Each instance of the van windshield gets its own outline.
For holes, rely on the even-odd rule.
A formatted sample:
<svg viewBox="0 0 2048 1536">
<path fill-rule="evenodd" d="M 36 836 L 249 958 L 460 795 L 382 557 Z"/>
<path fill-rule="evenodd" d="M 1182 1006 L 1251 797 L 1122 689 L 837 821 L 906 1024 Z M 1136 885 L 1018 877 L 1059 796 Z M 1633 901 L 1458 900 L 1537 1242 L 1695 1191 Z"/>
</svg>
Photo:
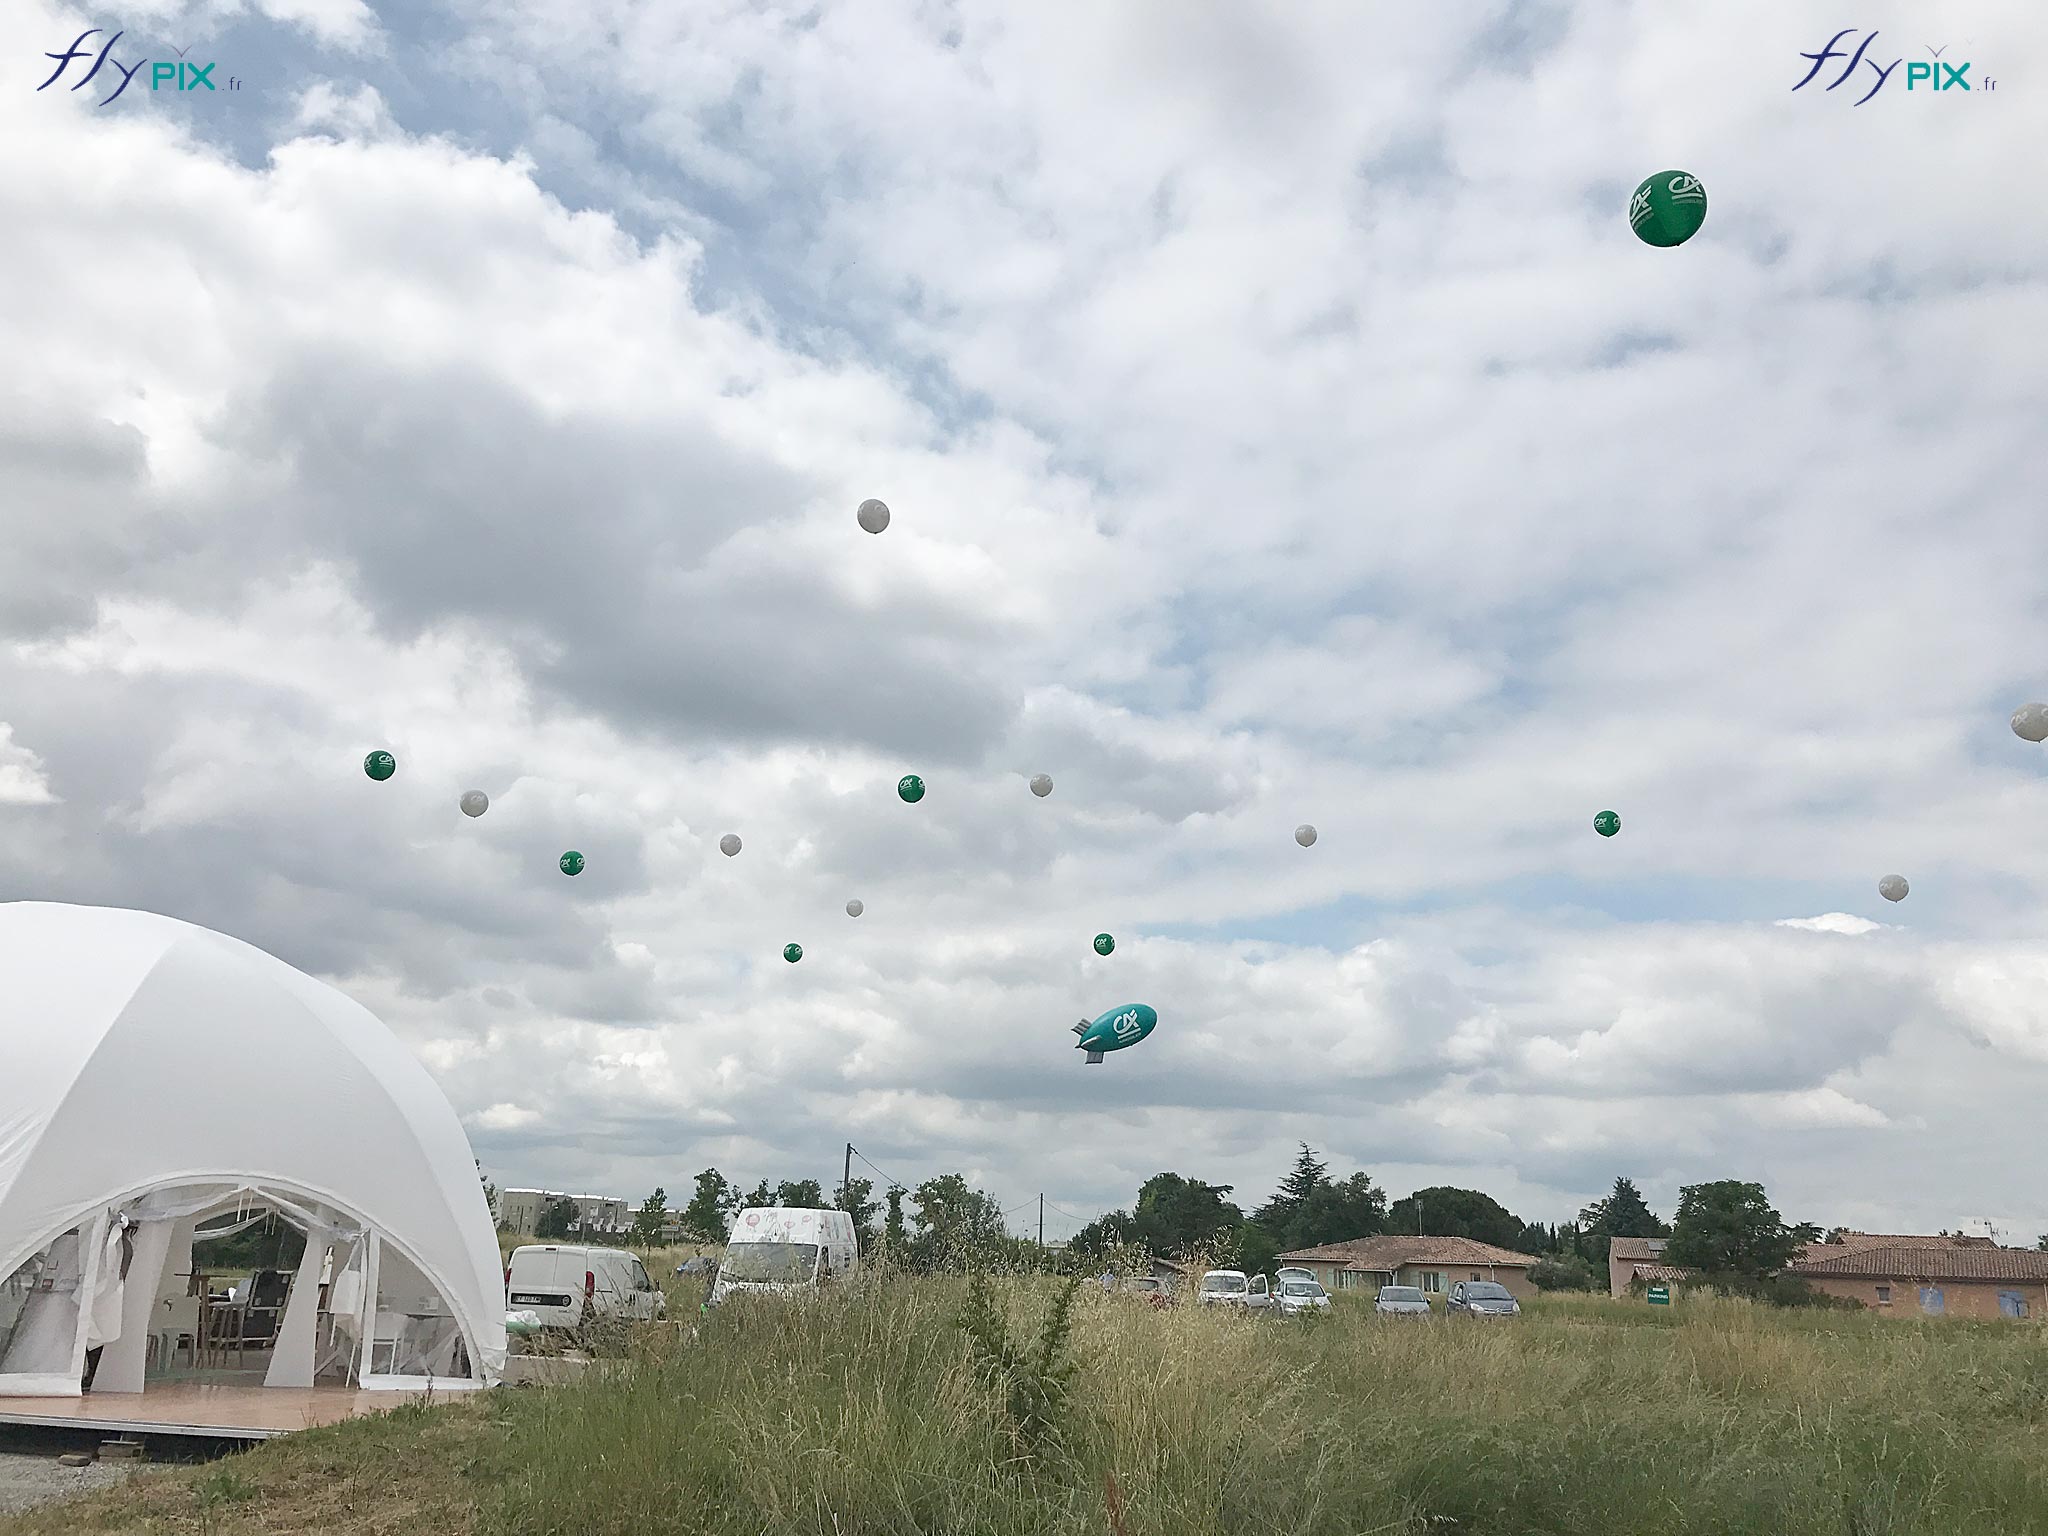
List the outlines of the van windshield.
<svg viewBox="0 0 2048 1536">
<path fill-rule="evenodd" d="M 1227 1274 L 1211 1274 L 1204 1277 L 1200 1285 L 1203 1291 L 1213 1293 L 1240 1293 L 1246 1291 L 1247 1283 L 1243 1275 Z"/>
<path fill-rule="evenodd" d="M 819 1252 L 817 1244 L 780 1242 L 748 1242 L 730 1245 L 722 1267 L 722 1278 L 733 1282 L 788 1284 L 807 1282 L 814 1278 Z"/>
</svg>

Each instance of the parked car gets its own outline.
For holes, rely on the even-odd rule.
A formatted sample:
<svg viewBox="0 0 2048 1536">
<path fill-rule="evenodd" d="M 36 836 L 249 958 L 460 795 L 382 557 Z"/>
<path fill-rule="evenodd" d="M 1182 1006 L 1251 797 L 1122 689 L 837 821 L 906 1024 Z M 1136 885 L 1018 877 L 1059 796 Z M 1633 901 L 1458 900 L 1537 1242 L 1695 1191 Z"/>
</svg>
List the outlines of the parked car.
<svg viewBox="0 0 2048 1536">
<path fill-rule="evenodd" d="M 1431 1316 L 1431 1306 L 1426 1296 L 1417 1286 L 1389 1285 L 1379 1288 L 1374 1306 L 1375 1314 L 1394 1316 Z"/>
<path fill-rule="evenodd" d="M 1162 1307 L 1170 1304 L 1173 1299 L 1171 1288 L 1163 1279 L 1151 1276 L 1137 1276 L 1125 1282 L 1124 1290 L 1129 1294 L 1156 1306 Z"/>
<path fill-rule="evenodd" d="M 1314 1313 L 1328 1312 L 1332 1301 L 1319 1282 L 1313 1279 L 1286 1278 L 1280 1281 L 1277 1292 L 1276 1302 L 1278 1310 L 1282 1316 L 1298 1316 Z"/>
<path fill-rule="evenodd" d="M 1203 1275 L 1195 1298 L 1198 1305 L 1234 1307 L 1248 1313 L 1263 1312 L 1271 1307 L 1273 1299 L 1267 1277 L 1263 1275 L 1248 1277 L 1240 1270 L 1210 1270 Z"/>
<path fill-rule="evenodd" d="M 1274 1277 L 1274 1286 L 1275 1292 L 1289 1280 L 1299 1280 L 1316 1281 L 1316 1276 L 1312 1270 L 1296 1266 L 1283 1266 L 1276 1270 Z"/>
<path fill-rule="evenodd" d="M 1495 1281 L 1475 1280 L 1457 1282 L 1448 1296 L 1446 1311 L 1448 1316 L 1481 1317 L 1514 1317 L 1520 1314 L 1519 1302 L 1506 1287 Z"/>
<path fill-rule="evenodd" d="M 532 1312 L 542 1327 L 576 1327 L 588 1316 L 650 1321 L 666 1315 L 666 1298 L 635 1255 L 623 1249 L 564 1245 L 526 1245 L 513 1250 L 505 1274 L 508 1310 Z"/>
</svg>

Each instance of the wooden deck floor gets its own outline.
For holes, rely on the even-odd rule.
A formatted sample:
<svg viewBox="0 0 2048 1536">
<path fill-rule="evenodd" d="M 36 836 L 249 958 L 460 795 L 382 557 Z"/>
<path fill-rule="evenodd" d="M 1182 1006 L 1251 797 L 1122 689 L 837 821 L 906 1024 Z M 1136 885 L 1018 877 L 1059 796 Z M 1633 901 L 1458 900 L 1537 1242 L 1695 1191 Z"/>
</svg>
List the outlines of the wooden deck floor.
<svg viewBox="0 0 2048 1536">
<path fill-rule="evenodd" d="M 182 1435 L 218 1439 L 256 1440 L 388 1410 L 421 1395 L 405 1391 L 362 1391 L 347 1387 L 267 1388 L 257 1385 L 168 1383 L 151 1386 L 142 1393 L 91 1393 L 76 1397 L 0 1397 L 0 1424 L 105 1430 L 117 1433 Z"/>
</svg>

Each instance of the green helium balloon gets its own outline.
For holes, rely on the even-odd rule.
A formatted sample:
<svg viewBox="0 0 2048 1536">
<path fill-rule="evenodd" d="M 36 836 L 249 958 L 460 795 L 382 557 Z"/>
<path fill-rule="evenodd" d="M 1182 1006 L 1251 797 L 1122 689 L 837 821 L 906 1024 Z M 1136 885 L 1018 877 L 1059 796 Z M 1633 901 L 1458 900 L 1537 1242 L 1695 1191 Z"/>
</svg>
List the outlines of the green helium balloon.
<svg viewBox="0 0 2048 1536">
<path fill-rule="evenodd" d="M 791 942 L 784 947 L 783 956 L 786 961 L 793 964 L 801 960 L 803 952 L 801 945 Z"/>
<path fill-rule="evenodd" d="M 1630 227 L 1643 242 L 1659 248 L 1681 245 L 1700 229 L 1706 215 L 1706 195 L 1699 179 L 1681 170 L 1660 171 L 1640 183 L 1631 199 L 1628 214 Z"/>
<path fill-rule="evenodd" d="M 1606 810 L 1597 814 L 1593 823 L 1595 829 L 1602 837 L 1612 837 L 1618 833 L 1621 824 L 1618 814 L 1610 810 Z"/>
<path fill-rule="evenodd" d="M 563 853 L 559 861 L 559 866 L 564 874 L 572 877 L 580 874 L 585 866 L 585 858 L 579 851 L 571 850 Z"/>
<path fill-rule="evenodd" d="M 1100 955 L 1106 956 L 1112 953 L 1115 947 L 1115 941 L 1112 935 L 1105 932 L 1097 935 L 1093 941 L 1093 946 L 1096 952 Z"/>
<path fill-rule="evenodd" d="M 907 803 L 915 804 L 923 798 L 925 791 L 924 781 L 918 775 L 912 774 L 903 777 L 899 782 L 897 789 L 900 798 Z"/>
<path fill-rule="evenodd" d="M 387 751 L 380 750 L 369 753 L 364 761 L 364 770 L 371 779 L 380 782 L 390 779 L 395 773 L 396 764 L 393 755 Z"/>
</svg>

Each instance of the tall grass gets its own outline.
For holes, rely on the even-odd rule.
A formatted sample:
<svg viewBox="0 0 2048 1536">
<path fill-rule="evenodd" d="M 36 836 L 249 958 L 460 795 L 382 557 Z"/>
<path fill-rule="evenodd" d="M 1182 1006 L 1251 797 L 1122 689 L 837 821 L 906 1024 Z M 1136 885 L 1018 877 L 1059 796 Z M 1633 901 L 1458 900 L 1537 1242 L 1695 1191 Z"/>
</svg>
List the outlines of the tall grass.
<svg viewBox="0 0 2048 1536">
<path fill-rule="evenodd" d="M 1057 1278 L 998 1277 L 974 1304 L 968 1279 L 864 1277 L 848 1291 L 800 1304 L 741 1297 L 703 1317 L 640 1331 L 631 1356 L 559 1389 L 501 1389 L 466 1402 L 297 1434 L 234 1459 L 235 1489 L 174 1473 L 14 1520 L 0 1517 L 0 1536 L 110 1531 L 318 1532 L 335 1536 L 414 1530 L 481 1536 L 899 1536 L 1293 1536 L 1756 1536 L 2048 1536 L 2048 1331 L 2032 1325 L 1781 1311 L 1703 1296 L 1661 1309 L 1593 1297 L 1540 1299 L 1515 1323 L 1381 1319 L 1347 1295 L 1322 1319 L 1239 1318 L 1185 1306 L 1165 1311 L 1081 1285 L 1062 1333 Z"/>
<path fill-rule="evenodd" d="M 1386 1320 L 1344 1297 L 1326 1320 L 1248 1319 L 1183 1307 L 1163 1313 L 1085 1286 L 1072 1303 L 1076 1371 L 1064 1395 L 1060 1458 L 1021 1456 L 1001 1392 L 958 1323 L 969 1297 L 966 1282 L 923 1280 L 867 1285 L 836 1299 L 719 1308 L 698 1332 L 570 1389 L 501 1396 L 505 1458 L 481 1523 L 502 1533 L 777 1532 L 1108 1533 L 1111 1477 L 1123 1536 L 1251 1532 L 1522 1532 L 1807 1533 L 1859 1536 L 2048 1531 L 2048 1337 L 2036 1328 L 1773 1312 L 1742 1302 L 1693 1297 L 1667 1312 L 1597 1299 L 1543 1300 L 1516 1324 Z M 1035 1337 L 1061 1289 L 1056 1281 L 1005 1280 L 994 1293 L 1022 1336 Z"/>
</svg>

